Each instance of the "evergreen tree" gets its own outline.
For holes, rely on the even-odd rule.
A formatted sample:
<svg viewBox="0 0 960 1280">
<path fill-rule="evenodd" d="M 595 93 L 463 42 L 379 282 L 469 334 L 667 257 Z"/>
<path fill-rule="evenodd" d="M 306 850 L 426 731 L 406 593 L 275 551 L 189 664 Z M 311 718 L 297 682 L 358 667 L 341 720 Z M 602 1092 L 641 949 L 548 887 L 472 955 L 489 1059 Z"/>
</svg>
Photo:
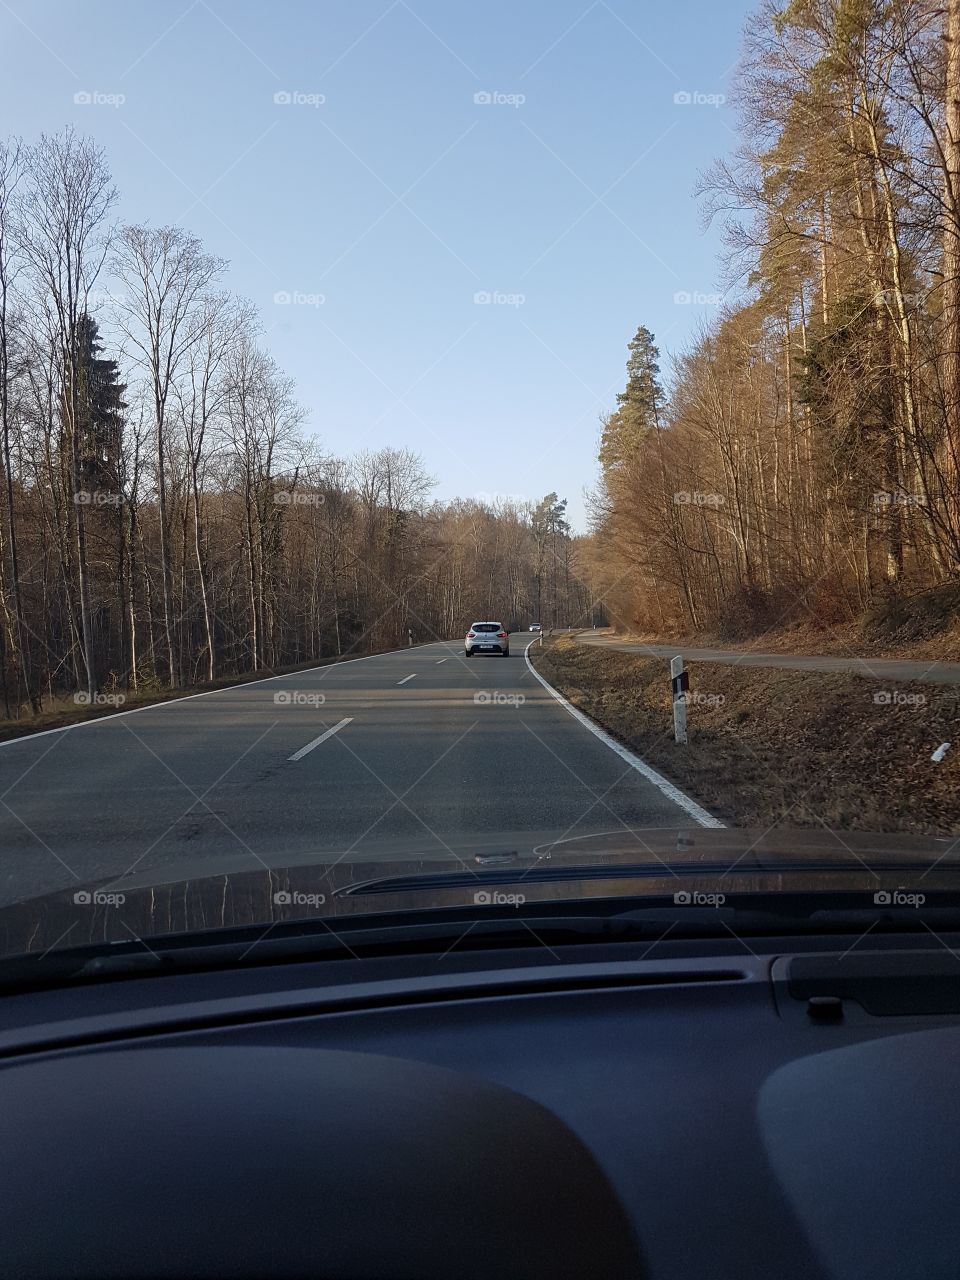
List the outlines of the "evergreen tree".
<svg viewBox="0 0 960 1280">
<path fill-rule="evenodd" d="M 558 568 L 563 563 L 565 576 L 569 574 L 568 547 L 570 526 L 565 517 L 567 500 L 560 500 L 555 492 L 550 492 L 536 506 L 530 519 L 536 547 L 535 578 L 537 618 L 542 622 L 543 602 L 543 586 L 545 577 L 551 587 L 549 606 L 549 615 L 552 626 L 558 626 Z M 557 538 L 561 539 L 563 550 L 562 560 L 557 545 Z"/>
<path fill-rule="evenodd" d="M 664 396 L 659 377 L 659 352 L 654 343 L 654 335 L 642 324 L 628 347 L 630 353 L 627 364 L 628 377 L 625 390 L 617 396 L 617 408 L 606 420 L 601 440 L 600 461 L 605 471 L 615 469 L 627 459 L 634 456 L 650 429 L 658 427 Z"/>
<path fill-rule="evenodd" d="M 96 321 L 85 313 L 79 318 L 77 329 L 79 419 L 77 423 L 80 478 L 84 487 L 93 490 L 111 490 L 117 487 L 122 438 L 125 384 L 119 382 L 117 361 L 101 358 L 102 346 Z"/>
</svg>

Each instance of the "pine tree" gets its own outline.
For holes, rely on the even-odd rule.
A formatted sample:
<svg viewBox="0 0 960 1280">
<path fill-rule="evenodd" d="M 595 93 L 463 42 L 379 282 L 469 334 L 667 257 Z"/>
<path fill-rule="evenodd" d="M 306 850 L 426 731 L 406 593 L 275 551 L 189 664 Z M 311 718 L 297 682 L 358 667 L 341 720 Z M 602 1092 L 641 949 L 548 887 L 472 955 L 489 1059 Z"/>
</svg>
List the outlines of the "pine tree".
<svg viewBox="0 0 960 1280">
<path fill-rule="evenodd" d="M 560 500 L 556 492 L 550 492 L 536 506 L 530 519 L 536 547 L 535 580 L 537 617 L 542 621 L 543 603 L 543 585 L 545 576 L 551 584 L 549 611 L 552 626 L 558 626 L 558 567 L 561 562 L 556 539 L 561 538 L 564 552 L 563 564 L 567 573 L 567 544 L 570 532 L 570 526 L 565 517 L 567 499 Z"/>
<path fill-rule="evenodd" d="M 659 352 L 654 342 L 654 335 L 642 324 L 628 347 L 630 353 L 627 364 L 628 379 L 625 390 L 617 396 L 617 408 L 606 421 L 601 439 L 600 460 L 604 471 L 615 469 L 626 460 L 635 455 L 648 431 L 659 427 L 660 413 L 663 403 L 663 390 L 660 381 Z"/>
<path fill-rule="evenodd" d="M 115 490 L 118 480 L 118 466 L 121 455 L 125 384 L 119 382 L 117 361 L 101 358 L 102 346 L 96 321 L 84 313 L 79 319 L 77 329 L 79 418 L 77 426 L 80 477 L 83 486 L 91 490 Z"/>
</svg>

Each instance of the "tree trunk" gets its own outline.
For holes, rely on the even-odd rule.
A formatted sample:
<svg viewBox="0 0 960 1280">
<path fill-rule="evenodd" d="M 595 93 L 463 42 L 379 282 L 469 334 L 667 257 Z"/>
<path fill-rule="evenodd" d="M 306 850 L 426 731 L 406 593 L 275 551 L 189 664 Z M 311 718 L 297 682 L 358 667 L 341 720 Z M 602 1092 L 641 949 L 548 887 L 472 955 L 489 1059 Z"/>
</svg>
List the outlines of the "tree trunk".
<svg viewBox="0 0 960 1280">
<path fill-rule="evenodd" d="M 956 549 L 960 541 L 960 0 L 946 0 L 945 59 L 945 135 L 943 148 L 945 161 L 943 241 L 943 291 L 944 345 L 941 374 L 944 399 L 945 428 L 943 450 L 944 497 L 949 527 L 952 533 L 953 573 L 960 571 Z"/>
</svg>

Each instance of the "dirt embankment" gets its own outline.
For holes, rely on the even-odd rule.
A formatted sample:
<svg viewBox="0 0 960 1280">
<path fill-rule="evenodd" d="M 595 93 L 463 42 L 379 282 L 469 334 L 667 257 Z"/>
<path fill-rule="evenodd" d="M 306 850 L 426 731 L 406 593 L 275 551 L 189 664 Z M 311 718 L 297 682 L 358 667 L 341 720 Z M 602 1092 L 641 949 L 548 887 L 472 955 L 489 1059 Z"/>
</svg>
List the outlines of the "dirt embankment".
<svg viewBox="0 0 960 1280">
<path fill-rule="evenodd" d="M 690 662 L 689 744 L 685 747 L 675 744 L 668 660 L 581 646 L 563 636 L 530 655 L 539 671 L 579 708 L 724 820 L 738 826 L 825 826 L 838 830 L 905 831 L 923 834 L 960 834 L 960 687 L 914 682 L 887 683 L 857 676 Z M 939 765 L 930 760 L 932 752 L 944 741 L 955 744 Z"/>
<path fill-rule="evenodd" d="M 694 634 L 661 636 L 650 633 L 624 633 L 622 638 L 656 644 L 675 643 L 681 646 L 746 649 L 757 652 L 834 656 L 878 657 L 960 661 L 960 586 L 945 586 L 926 592 L 880 602 L 852 621 L 830 625 L 816 625 L 810 620 L 780 621 L 771 626 L 761 625 L 746 611 L 727 630 L 710 630 Z"/>
</svg>

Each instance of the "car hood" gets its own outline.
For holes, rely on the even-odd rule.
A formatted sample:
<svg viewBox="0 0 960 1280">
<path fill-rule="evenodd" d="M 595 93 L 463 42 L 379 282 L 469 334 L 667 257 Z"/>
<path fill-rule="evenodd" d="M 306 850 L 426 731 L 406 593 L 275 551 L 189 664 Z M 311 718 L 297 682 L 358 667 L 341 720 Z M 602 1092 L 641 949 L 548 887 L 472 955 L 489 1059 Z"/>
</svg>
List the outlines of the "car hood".
<svg viewBox="0 0 960 1280">
<path fill-rule="evenodd" d="M 663 895 L 682 890 L 733 893 L 784 891 L 917 889 L 927 892 L 960 890 L 960 836 L 931 837 L 803 830 L 756 831 L 697 827 L 611 832 L 530 845 L 529 833 L 472 842 L 439 861 L 436 855 L 322 859 L 250 868 L 250 860 L 209 874 L 200 863 L 189 878 L 175 865 L 146 874 L 68 888 L 0 908 L 0 955 L 11 956 L 102 943 L 249 926 L 269 927 L 295 920 L 477 907 L 521 896 L 524 903 Z"/>
</svg>

